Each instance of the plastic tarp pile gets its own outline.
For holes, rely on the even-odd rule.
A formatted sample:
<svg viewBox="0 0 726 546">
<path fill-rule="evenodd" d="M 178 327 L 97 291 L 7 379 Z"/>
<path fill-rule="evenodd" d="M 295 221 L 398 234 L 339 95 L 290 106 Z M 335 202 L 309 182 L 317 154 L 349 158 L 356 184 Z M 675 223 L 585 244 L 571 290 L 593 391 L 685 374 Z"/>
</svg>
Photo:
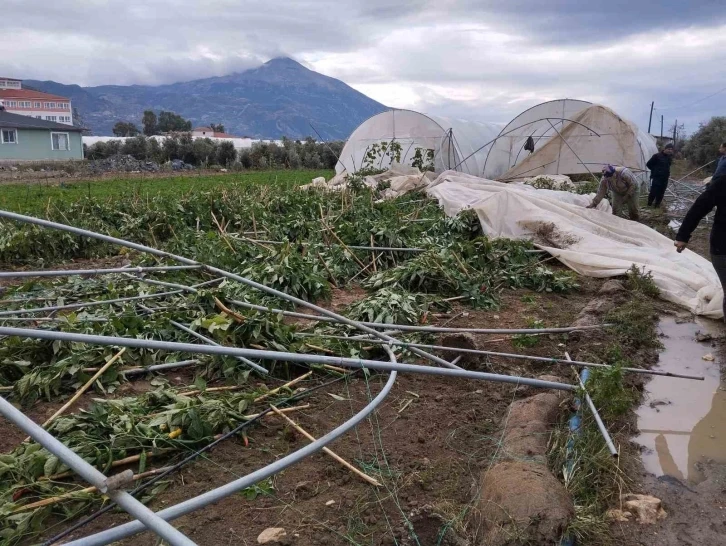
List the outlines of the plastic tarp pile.
<svg viewBox="0 0 726 546">
<path fill-rule="evenodd" d="M 535 244 L 581 275 L 596 277 L 609 277 L 623 275 L 634 265 L 645 272 L 650 272 L 663 298 L 686 308 L 695 314 L 716 318 L 722 317 L 723 292 L 718 278 L 710 262 L 688 249 L 679 255 L 675 250 L 672 240 L 642 224 L 612 216 L 609 205 L 601 203 L 598 211 L 584 208 L 591 202 L 591 196 L 584 196 L 562 191 L 536 189 L 526 185 L 501 183 L 448 170 L 441 174 L 425 191 L 437 199 L 447 215 L 455 215 L 467 208 L 475 210 L 486 234 L 490 236 L 533 240 Z"/>
</svg>

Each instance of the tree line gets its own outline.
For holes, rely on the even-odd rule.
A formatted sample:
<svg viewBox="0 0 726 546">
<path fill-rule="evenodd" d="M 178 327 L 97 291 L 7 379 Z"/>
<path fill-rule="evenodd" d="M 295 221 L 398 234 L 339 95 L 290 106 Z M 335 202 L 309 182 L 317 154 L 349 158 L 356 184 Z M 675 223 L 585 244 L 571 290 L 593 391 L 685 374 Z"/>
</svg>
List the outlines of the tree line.
<svg viewBox="0 0 726 546">
<path fill-rule="evenodd" d="M 139 160 L 163 163 L 174 160 L 180 160 L 196 166 L 216 166 L 249 169 L 283 168 L 334 169 L 344 145 L 342 141 L 323 143 L 309 137 L 304 140 L 293 140 L 283 137 L 281 146 L 275 143 L 256 143 L 250 148 L 237 151 L 231 141 L 215 141 L 208 138 L 193 138 L 189 132 L 168 135 L 162 141 L 139 134 L 124 141 L 118 140 L 99 142 L 85 148 L 85 157 L 90 160 L 103 159 L 117 155 L 130 155 Z"/>
</svg>

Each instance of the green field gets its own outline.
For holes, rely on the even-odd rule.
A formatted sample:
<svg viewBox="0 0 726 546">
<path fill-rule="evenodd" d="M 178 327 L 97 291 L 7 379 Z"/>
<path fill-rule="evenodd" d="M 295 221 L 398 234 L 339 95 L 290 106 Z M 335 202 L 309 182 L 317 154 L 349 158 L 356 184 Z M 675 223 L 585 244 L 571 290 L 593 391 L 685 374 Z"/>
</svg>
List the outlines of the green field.
<svg viewBox="0 0 726 546">
<path fill-rule="evenodd" d="M 335 173 L 330 170 L 274 170 L 221 174 L 199 174 L 159 176 L 128 175 L 117 178 L 105 178 L 93 180 L 76 181 L 65 179 L 43 179 L 31 180 L 21 183 L 0 185 L 0 209 L 16 212 L 33 213 L 47 209 L 49 202 L 53 205 L 75 202 L 89 197 L 100 200 L 134 196 L 145 199 L 159 195 L 180 195 L 196 191 L 205 191 L 226 185 L 255 184 L 278 184 L 284 187 L 309 183 L 315 177 L 324 176 L 327 180 Z"/>
</svg>

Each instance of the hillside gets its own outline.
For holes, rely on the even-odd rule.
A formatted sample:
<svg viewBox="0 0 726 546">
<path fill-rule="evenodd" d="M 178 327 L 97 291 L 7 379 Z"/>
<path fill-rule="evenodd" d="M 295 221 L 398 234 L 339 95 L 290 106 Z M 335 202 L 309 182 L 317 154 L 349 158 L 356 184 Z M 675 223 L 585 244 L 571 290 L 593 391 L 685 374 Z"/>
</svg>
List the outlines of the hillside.
<svg viewBox="0 0 726 546">
<path fill-rule="evenodd" d="M 298 138 L 314 135 L 310 123 L 326 139 L 345 139 L 365 119 L 386 109 L 383 105 L 362 94 L 340 81 L 310 70 L 290 58 L 275 58 L 255 69 L 230 75 L 159 86 L 111 86 L 81 87 L 77 85 L 66 85 L 50 81 L 25 80 L 24 85 L 46 92 L 69 97 L 79 112 L 85 126 L 98 135 L 111 135 L 114 123 L 120 120 L 133 122 L 139 125 L 144 110 L 167 110 L 175 112 L 192 121 L 194 126 L 223 123 L 228 133 L 259 138 L 279 138 L 283 136 Z"/>
</svg>

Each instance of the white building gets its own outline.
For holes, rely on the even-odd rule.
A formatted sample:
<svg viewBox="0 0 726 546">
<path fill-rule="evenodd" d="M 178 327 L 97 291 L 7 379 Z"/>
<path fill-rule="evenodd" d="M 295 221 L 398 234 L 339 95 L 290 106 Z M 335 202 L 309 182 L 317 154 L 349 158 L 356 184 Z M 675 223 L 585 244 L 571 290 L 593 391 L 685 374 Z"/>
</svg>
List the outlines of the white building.
<svg viewBox="0 0 726 546">
<path fill-rule="evenodd" d="M 4 77 L 0 77 L 0 102 L 9 113 L 27 116 L 46 121 L 61 123 L 69 125 L 73 124 L 71 99 L 38 91 L 22 88 L 22 81 Z"/>
</svg>

